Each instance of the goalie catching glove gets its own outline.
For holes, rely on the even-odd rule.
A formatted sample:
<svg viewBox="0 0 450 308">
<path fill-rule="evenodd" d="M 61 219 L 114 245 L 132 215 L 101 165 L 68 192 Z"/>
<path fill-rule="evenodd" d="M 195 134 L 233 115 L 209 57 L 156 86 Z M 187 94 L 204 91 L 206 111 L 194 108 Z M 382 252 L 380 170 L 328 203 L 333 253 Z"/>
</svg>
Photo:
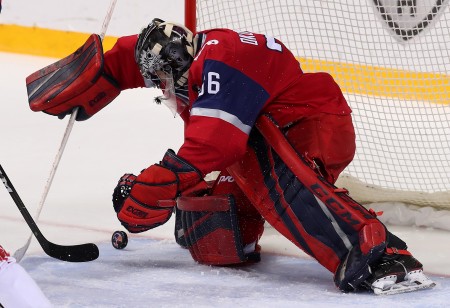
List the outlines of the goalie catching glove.
<svg viewBox="0 0 450 308">
<path fill-rule="evenodd" d="M 120 93 L 120 89 L 118 83 L 104 71 L 104 61 L 102 45 L 100 37 L 96 34 L 92 34 L 85 43 L 85 44 L 72 54 L 63 59 L 37 71 L 26 78 L 26 82 L 30 109 L 34 111 L 39 111 L 62 118 L 66 115 L 72 113 L 75 107 L 79 107 L 79 111 L 76 118 L 77 121 L 88 119 L 115 99 Z"/>
<path fill-rule="evenodd" d="M 176 155 L 172 150 L 168 150 L 164 156 L 160 164 L 155 164 L 144 170 L 137 176 L 130 174 L 126 174 L 121 177 L 113 193 L 113 203 L 114 209 L 120 222 L 129 232 L 134 233 L 143 232 L 163 224 L 168 221 L 172 214 L 175 203 L 174 199 L 183 194 L 190 195 L 194 195 L 207 189 L 207 183 L 202 179 L 202 175 L 197 169 L 181 158 Z"/>
</svg>

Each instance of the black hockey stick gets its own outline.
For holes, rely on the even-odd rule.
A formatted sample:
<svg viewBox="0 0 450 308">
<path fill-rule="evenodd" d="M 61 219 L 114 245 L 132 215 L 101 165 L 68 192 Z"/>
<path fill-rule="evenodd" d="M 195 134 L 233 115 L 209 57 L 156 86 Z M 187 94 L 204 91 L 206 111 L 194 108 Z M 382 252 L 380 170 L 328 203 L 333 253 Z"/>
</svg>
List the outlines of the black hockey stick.
<svg viewBox="0 0 450 308">
<path fill-rule="evenodd" d="M 95 244 L 91 243 L 69 246 L 55 244 L 47 240 L 41 232 L 30 214 L 22 201 L 3 168 L 0 163 L 0 178 L 8 192 L 9 192 L 16 205 L 45 253 L 51 257 L 64 261 L 73 262 L 85 262 L 94 260 L 98 258 L 99 254 L 98 248 Z"/>
</svg>

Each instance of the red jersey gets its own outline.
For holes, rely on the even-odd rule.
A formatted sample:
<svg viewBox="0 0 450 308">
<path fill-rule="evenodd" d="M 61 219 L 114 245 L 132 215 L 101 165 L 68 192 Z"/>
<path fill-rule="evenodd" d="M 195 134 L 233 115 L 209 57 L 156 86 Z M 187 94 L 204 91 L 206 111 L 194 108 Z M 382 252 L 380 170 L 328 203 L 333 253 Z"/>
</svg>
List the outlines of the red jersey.
<svg viewBox="0 0 450 308">
<path fill-rule="evenodd" d="M 339 87 L 327 73 L 303 73 L 299 63 L 291 52 L 278 40 L 265 35 L 248 32 L 236 32 L 226 29 L 215 29 L 197 33 L 198 46 L 194 60 L 189 70 L 188 84 L 189 98 L 189 107 L 182 115 L 185 124 L 185 140 L 177 154 L 192 164 L 204 174 L 218 170 L 222 170 L 233 163 L 245 153 L 249 134 L 256 120 L 261 113 L 269 113 L 282 127 L 308 116 L 319 113 L 326 113 L 342 115 L 349 114 L 351 111 Z M 143 86 L 142 77 L 136 76 L 139 72 L 137 66 L 128 69 L 128 73 L 124 72 L 123 61 L 114 61 L 118 64 L 122 63 L 121 69 L 115 67 L 105 54 L 105 68 L 122 84 L 127 84 L 126 88 Z M 127 42 L 123 52 L 118 53 L 123 57 L 134 59 L 134 46 L 138 37 L 133 36 L 124 38 Z"/>
</svg>

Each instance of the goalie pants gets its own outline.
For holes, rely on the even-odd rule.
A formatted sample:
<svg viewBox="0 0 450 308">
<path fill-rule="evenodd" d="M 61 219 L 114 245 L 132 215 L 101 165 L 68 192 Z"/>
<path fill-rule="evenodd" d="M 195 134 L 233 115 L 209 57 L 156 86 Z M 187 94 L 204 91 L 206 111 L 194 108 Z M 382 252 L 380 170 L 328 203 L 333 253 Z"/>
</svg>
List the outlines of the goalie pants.
<svg viewBox="0 0 450 308">
<path fill-rule="evenodd" d="M 356 148 L 355 143 L 355 134 L 351 116 L 347 115 L 341 116 L 337 115 L 320 113 L 300 120 L 287 128 L 284 128 L 285 136 L 297 152 L 301 154 L 308 160 L 312 162 L 314 167 L 318 168 L 318 170 L 330 183 L 334 184 L 340 174 L 348 165 L 353 160 Z"/>
</svg>

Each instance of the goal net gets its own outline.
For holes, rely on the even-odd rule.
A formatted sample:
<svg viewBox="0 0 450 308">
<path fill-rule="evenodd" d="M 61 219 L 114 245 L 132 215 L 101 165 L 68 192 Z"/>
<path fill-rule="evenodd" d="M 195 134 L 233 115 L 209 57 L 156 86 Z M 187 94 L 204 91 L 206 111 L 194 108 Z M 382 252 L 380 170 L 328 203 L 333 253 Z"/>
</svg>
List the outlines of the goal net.
<svg viewBox="0 0 450 308">
<path fill-rule="evenodd" d="M 340 178 L 336 186 L 348 188 L 351 196 L 362 203 L 396 201 L 419 206 L 431 206 L 435 208 L 450 209 L 450 25 L 449 0 L 325 0 L 321 1 L 301 0 L 197 0 L 195 5 L 197 30 L 220 27 L 264 33 L 276 37 L 288 46 L 298 58 L 304 72 L 326 71 L 332 74 L 341 87 L 353 111 L 353 118 L 357 136 L 357 149 L 355 159 Z M 194 23 L 192 11 L 187 16 L 187 25 Z M 195 1 L 187 1 L 186 6 L 192 6 Z"/>
</svg>

